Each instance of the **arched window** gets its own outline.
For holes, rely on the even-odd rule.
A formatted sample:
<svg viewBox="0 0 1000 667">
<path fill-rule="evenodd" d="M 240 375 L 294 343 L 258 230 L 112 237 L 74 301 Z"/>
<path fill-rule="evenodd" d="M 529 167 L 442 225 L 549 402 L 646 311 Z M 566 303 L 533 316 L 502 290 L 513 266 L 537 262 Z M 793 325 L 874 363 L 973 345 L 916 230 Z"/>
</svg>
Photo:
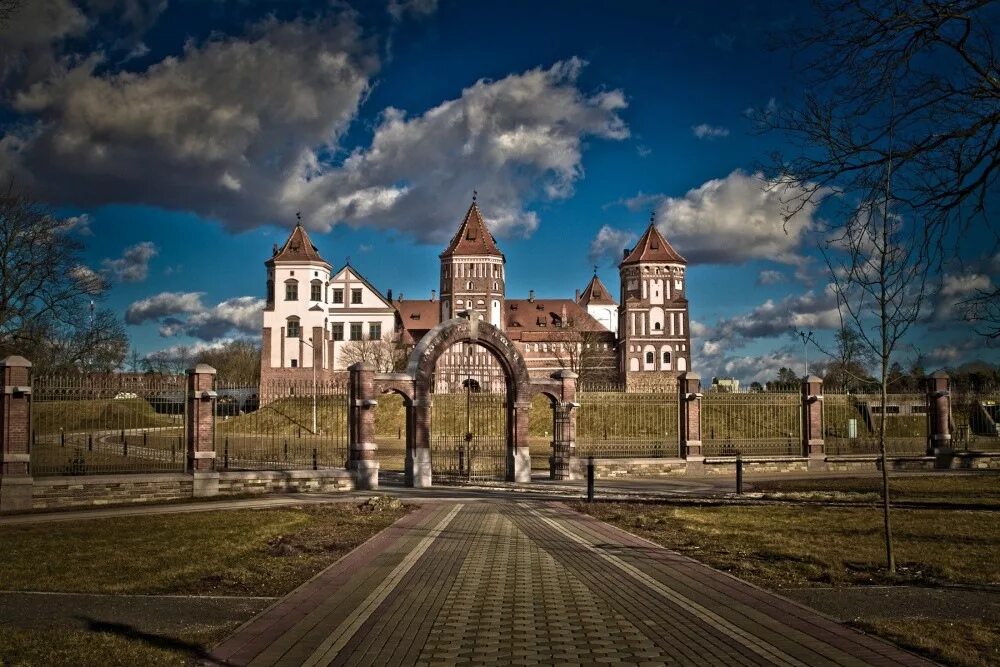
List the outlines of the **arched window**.
<svg viewBox="0 0 1000 667">
<path fill-rule="evenodd" d="M 292 316 L 287 319 L 287 324 L 286 331 L 288 337 L 300 337 L 301 333 L 300 326 L 300 322 L 298 317 Z"/>
<path fill-rule="evenodd" d="M 654 362 L 654 353 L 650 351 L 651 352 L 646 352 L 646 356 L 645 361 L 646 364 L 653 364 Z"/>
<path fill-rule="evenodd" d="M 662 354 L 662 363 L 666 365 L 671 363 L 671 353 L 668 351 L 663 351 Z"/>
<path fill-rule="evenodd" d="M 660 322 L 655 322 L 654 325 L 654 330 L 661 330 L 662 328 L 662 326 Z"/>
<path fill-rule="evenodd" d="M 285 283 L 285 301 L 296 301 L 298 298 L 298 281 L 294 280 L 287 280 Z"/>
<path fill-rule="evenodd" d="M 468 281 L 467 284 L 467 288 L 468 290 L 472 290 L 474 286 L 474 284 L 472 281 Z"/>
</svg>

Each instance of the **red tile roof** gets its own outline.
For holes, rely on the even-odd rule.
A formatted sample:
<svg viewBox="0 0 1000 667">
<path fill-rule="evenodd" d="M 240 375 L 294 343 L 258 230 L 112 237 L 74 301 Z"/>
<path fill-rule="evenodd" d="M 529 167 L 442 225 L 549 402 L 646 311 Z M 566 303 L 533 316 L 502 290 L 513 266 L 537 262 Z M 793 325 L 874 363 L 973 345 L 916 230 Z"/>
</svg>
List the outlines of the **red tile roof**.
<svg viewBox="0 0 1000 667">
<path fill-rule="evenodd" d="M 655 226 L 655 224 L 651 222 L 648 228 L 627 257 L 622 261 L 621 265 L 633 264 L 643 262 L 669 262 L 686 264 L 686 260 L 668 243 Z"/>
<path fill-rule="evenodd" d="M 405 342 L 415 343 L 440 322 L 440 302 L 436 300 L 401 300 L 397 299 L 393 303 L 396 309 L 400 324 L 404 330 L 404 339 L 407 335 L 411 340 Z"/>
<path fill-rule="evenodd" d="M 486 225 L 475 201 L 473 201 L 458 231 L 440 257 L 447 257 L 456 255 L 483 256 L 481 255 L 504 257 L 502 253 L 497 246 L 495 240 Z"/>
<path fill-rule="evenodd" d="M 595 273 L 593 277 L 581 295 L 579 301 L 582 306 L 592 305 L 617 305 L 617 303 L 612 297 L 610 293 Z"/>
<path fill-rule="evenodd" d="M 301 224 L 297 224 L 283 246 L 268 260 L 268 264 L 276 262 L 306 262 L 313 261 L 327 263 L 321 256 Z"/>
<path fill-rule="evenodd" d="M 571 331 L 586 331 L 603 332 L 607 330 L 578 303 L 571 299 L 536 299 L 532 301 L 526 300 L 507 300 L 504 313 L 507 335 L 513 340 L 531 340 L 536 341 L 557 340 L 561 333 L 568 333 L 559 325 L 566 320 Z"/>
</svg>

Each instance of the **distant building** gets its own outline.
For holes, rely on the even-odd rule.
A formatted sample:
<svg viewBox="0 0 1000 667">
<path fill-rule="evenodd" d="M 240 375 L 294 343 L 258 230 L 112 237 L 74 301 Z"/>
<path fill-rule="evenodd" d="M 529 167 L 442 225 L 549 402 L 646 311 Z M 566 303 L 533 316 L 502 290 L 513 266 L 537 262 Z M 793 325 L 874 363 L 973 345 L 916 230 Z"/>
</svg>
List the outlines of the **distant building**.
<svg viewBox="0 0 1000 667">
<path fill-rule="evenodd" d="M 578 371 L 583 381 L 666 386 L 676 382 L 676 376 L 689 368 L 690 344 L 688 309 L 684 283 L 686 262 L 651 223 L 635 247 L 627 250 L 620 266 L 622 308 L 595 274 L 577 298 L 543 298 L 531 291 L 526 299 L 506 298 L 506 261 L 474 200 L 454 236 L 440 256 L 439 290 L 426 299 L 404 299 L 401 291 L 394 301 L 391 291 L 384 295 L 349 264 L 335 271 L 320 254 L 301 225 L 296 225 L 286 242 L 267 261 L 267 300 L 263 325 L 262 382 L 278 378 L 311 378 L 313 364 L 324 373 L 344 372 L 353 360 L 343 353 L 352 342 L 390 337 L 401 346 L 412 346 L 440 322 L 468 310 L 477 311 L 483 320 L 503 330 L 519 349 L 532 376 L 546 377 L 563 367 Z M 467 379 L 477 365 L 485 371 L 496 366 L 490 355 L 478 347 L 455 345 L 438 362 L 439 385 L 447 385 Z"/>
</svg>

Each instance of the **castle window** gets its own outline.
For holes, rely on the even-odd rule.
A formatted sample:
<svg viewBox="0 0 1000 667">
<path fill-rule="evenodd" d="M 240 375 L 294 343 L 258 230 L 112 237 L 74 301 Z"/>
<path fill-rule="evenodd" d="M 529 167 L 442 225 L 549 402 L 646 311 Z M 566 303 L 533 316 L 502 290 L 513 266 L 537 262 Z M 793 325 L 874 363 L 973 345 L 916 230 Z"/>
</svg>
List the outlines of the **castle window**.
<svg viewBox="0 0 1000 667">
<path fill-rule="evenodd" d="M 300 328 L 299 318 L 294 316 L 287 319 L 287 328 L 287 337 L 300 337 L 301 333 Z"/>
<path fill-rule="evenodd" d="M 377 340 L 381 339 L 381 324 L 377 322 L 369 323 L 369 339 L 373 340 Z"/>
<path fill-rule="evenodd" d="M 311 301 L 322 301 L 322 283 L 318 280 L 314 280 L 311 284 L 311 295 L 310 297 Z"/>
<path fill-rule="evenodd" d="M 663 364 L 667 364 L 671 363 L 671 353 L 668 351 L 664 351 L 662 354 L 662 362 Z"/>
<path fill-rule="evenodd" d="M 298 282 L 294 280 L 288 280 L 285 284 L 285 301 L 296 301 L 298 298 Z"/>
<path fill-rule="evenodd" d="M 467 289 L 472 291 L 474 283 L 472 281 L 468 281 L 467 284 Z"/>
<path fill-rule="evenodd" d="M 298 366 L 298 360 L 296 359 L 292 359 L 290 360 L 291 368 L 297 368 Z"/>
<path fill-rule="evenodd" d="M 655 322 L 654 325 L 654 329 L 657 330 L 661 330 L 662 328 L 661 323 L 659 322 Z"/>
<path fill-rule="evenodd" d="M 344 288 L 333 288 L 332 303 L 337 304 L 344 304 Z"/>
<path fill-rule="evenodd" d="M 351 304 L 362 304 L 362 290 L 359 288 L 352 288 L 351 293 Z"/>
<path fill-rule="evenodd" d="M 360 340 L 363 338 L 362 327 L 362 322 L 351 322 L 350 325 L 350 340 Z"/>
<path fill-rule="evenodd" d="M 654 353 L 652 352 L 646 352 L 645 359 L 645 363 L 648 364 L 653 364 L 654 362 Z"/>
<path fill-rule="evenodd" d="M 344 327 L 343 323 L 333 323 L 331 331 L 332 333 L 332 339 L 335 341 L 344 341 Z"/>
</svg>

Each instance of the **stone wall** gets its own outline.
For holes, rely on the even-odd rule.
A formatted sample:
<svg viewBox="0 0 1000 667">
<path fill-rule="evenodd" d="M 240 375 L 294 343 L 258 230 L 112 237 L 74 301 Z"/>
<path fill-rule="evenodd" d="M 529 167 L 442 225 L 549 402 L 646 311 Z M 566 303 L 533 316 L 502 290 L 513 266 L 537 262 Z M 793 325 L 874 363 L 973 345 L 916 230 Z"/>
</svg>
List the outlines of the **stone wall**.
<svg viewBox="0 0 1000 667">
<path fill-rule="evenodd" d="M 743 462 L 744 475 L 752 475 L 794 473 L 809 473 L 809 459 L 805 457 L 762 457 L 748 458 L 744 457 Z M 704 462 L 704 474 L 712 476 L 736 476 L 736 459 L 729 457 L 705 457 Z"/>
<path fill-rule="evenodd" d="M 161 474 L 107 475 L 34 478 L 31 509 L 38 510 L 158 502 L 193 498 L 193 479 L 191 475 L 180 473 Z M 350 491 L 355 488 L 350 474 L 341 468 L 324 470 L 228 472 L 219 473 L 218 496 L 251 494 L 284 493 L 325 493 Z"/>
<path fill-rule="evenodd" d="M 641 477 L 650 478 L 672 476 L 682 476 L 686 474 L 687 462 L 682 459 L 650 458 L 620 459 L 595 459 L 595 477 L 599 479 L 609 479 L 631 477 Z M 585 458 L 577 459 L 582 469 L 580 477 L 585 477 L 587 462 Z"/>
</svg>

